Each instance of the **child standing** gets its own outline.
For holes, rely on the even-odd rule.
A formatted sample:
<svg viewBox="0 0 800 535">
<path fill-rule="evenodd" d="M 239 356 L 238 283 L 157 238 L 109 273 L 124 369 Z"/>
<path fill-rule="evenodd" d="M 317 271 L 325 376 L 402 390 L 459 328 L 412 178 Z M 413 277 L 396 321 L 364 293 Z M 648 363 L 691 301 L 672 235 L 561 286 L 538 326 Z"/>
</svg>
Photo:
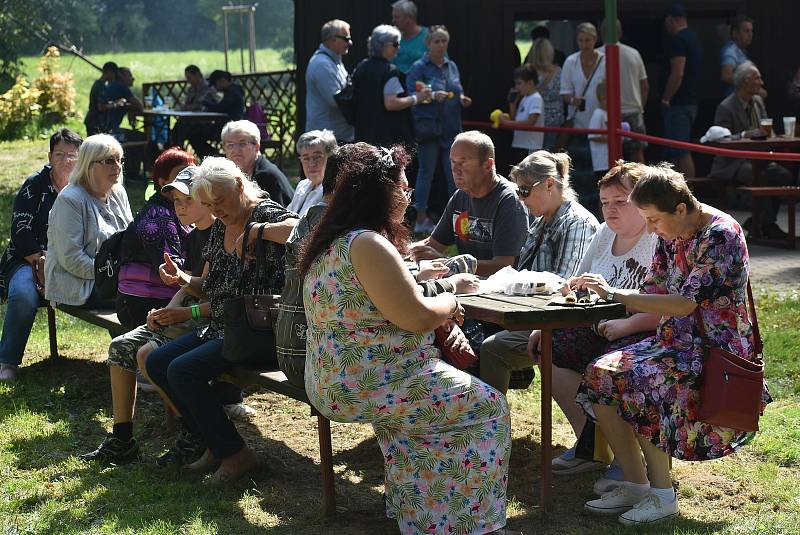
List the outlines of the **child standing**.
<svg viewBox="0 0 800 535">
<path fill-rule="evenodd" d="M 596 181 L 603 177 L 609 170 L 608 153 L 608 139 L 606 134 L 589 134 L 588 137 L 590 143 L 590 147 L 593 167 Z M 598 101 L 598 106 L 594 111 L 589 124 L 590 129 L 608 129 L 607 101 L 607 93 L 605 79 L 596 85 L 596 93 Z"/>
<path fill-rule="evenodd" d="M 518 94 L 517 98 L 510 105 L 510 114 L 503 114 L 500 118 L 500 124 L 507 126 L 544 126 L 544 101 L 537 88 L 538 80 L 538 73 L 532 65 L 524 64 L 514 71 L 515 88 Z M 543 148 L 544 132 L 515 130 L 512 142 L 513 162 L 518 163 L 530 153 Z M 516 118 L 511 120 L 511 114 Z"/>
</svg>

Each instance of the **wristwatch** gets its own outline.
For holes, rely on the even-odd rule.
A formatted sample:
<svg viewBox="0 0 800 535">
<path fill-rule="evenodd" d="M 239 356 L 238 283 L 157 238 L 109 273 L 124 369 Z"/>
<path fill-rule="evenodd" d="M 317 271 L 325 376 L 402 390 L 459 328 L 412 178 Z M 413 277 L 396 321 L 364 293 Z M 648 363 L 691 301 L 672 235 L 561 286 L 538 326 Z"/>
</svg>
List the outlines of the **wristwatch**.
<svg viewBox="0 0 800 535">
<path fill-rule="evenodd" d="M 616 294 L 616 292 L 612 290 L 613 291 L 608 291 L 606 296 L 605 301 L 609 302 L 613 302 Z"/>
</svg>

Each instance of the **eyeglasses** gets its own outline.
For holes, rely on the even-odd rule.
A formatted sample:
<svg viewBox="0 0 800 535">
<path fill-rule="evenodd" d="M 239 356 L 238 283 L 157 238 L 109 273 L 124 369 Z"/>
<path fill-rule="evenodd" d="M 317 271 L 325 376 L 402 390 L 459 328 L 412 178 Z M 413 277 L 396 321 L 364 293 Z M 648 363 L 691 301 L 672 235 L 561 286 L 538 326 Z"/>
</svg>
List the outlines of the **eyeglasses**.
<svg viewBox="0 0 800 535">
<path fill-rule="evenodd" d="M 116 158 L 118 157 L 109 157 L 104 159 L 94 161 L 93 163 L 106 165 L 107 166 L 111 166 L 115 165 L 124 166 L 125 162 L 126 161 L 124 157 Z"/>
<path fill-rule="evenodd" d="M 398 48 L 400 47 L 400 43 L 398 42 L 393 42 L 392 45 L 394 48 Z"/>
<path fill-rule="evenodd" d="M 230 142 L 224 144 L 224 151 L 232 151 L 236 149 L 243 150 L 250 145 L 255 145 L 255 141 L 244 141 L 236 143 Z"/>
<path fill-rule="evenodd" d="M 348 42 L 352 42 L 352 40 L 351 36 L 335 35 L 334 37 L 342 40 Z"/>
<path fill-rule="evenodd" d="M 520 198 L 527 198 L 532 190 L 532 189 L 536 187 L 543 182 L 541 180 L 532 185 L 528 185 L 518 184 L 517 187 L 517 193 Z"/>
<path fill-rule="evenodd" d="M 297 158 L 303 164 L 309 164 L 316 165 L 322 163 L 327 157 L 323 155 L 304 155 Z"/>
<path fill-rule="evenodd" d="M 52 158 L 57 160 L 72 161 L 76 161 L 78 157 L 78 154 L 73 152 L 74 153 L 52 152 Z"/>
<path fill-rule="evenodd" d="M 408 201 L 410 201 L 412 197 L 414 190 L 415 189 L 401 184 L 400 183 L 399 187 L 405 194 Z"/>
</svg>

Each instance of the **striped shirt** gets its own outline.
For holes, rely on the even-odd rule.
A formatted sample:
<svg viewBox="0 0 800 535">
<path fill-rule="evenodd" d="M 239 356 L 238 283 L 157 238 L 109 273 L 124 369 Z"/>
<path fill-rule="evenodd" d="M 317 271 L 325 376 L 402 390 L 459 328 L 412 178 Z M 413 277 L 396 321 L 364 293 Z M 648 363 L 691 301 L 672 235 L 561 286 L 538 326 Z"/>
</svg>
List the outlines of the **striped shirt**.
<svg viewBox="0 0 800 535">
<path fill-rule="evenodd" d="M 535 219 L 528 230 L 528 237 L 520 252 L 517 270 L 527 269 L 533 271 L 548 271 L 565 278 L 574 276 L 583 257 L 600 225 L 595 217 L 576 201 L 566 200 L 559 208 L 552 219 L 547 223 L 542 216 Z"/>
</svg>

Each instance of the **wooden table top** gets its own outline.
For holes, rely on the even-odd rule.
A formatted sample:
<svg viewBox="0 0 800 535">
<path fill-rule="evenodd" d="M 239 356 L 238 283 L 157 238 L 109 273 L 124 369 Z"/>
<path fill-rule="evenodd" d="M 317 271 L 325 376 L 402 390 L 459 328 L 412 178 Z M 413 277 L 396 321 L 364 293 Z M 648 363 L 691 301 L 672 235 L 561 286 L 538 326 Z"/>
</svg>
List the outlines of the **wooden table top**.
<svg viewBox="0 0 800 535">
<path fill-rule="evenodd" d="M 721 140 L 707 143 L 707 145 L 730 149 L 743 150 L 766 151 L 790 151 L 800 149 L 800 138 L 795 137 L 789 138 L 782 136 L 775 136 L 764 140 L 749 139 Z"/>
<path fill-rule="evenodd" d="M 612 319 L 624 317 L 626 313 L 626 307 L 619 303 L 607 303 L 600 301 L 592 306 L 586 307 L 546 305 L 555 295 L 539 296 L 513 296 L 492 293 L 488 294 L 458 297 L 468 318 L 495 323 L 509 330 L 523 330 L 545 328 L 556 328 L 577 327 L 591 325 L 602 319 Z"/>
<path fill-rule="evenodd" d="M 224 113 L 199 111 L 186 111 L 170 109 L 147 109 L 149 110 L 144 110 L 139 114 L 145 117 L 149 117 L 168 116 L 180 118 L 204 120 L 215 119 L 228 118 L 228 115 Z"/>
</svg>

